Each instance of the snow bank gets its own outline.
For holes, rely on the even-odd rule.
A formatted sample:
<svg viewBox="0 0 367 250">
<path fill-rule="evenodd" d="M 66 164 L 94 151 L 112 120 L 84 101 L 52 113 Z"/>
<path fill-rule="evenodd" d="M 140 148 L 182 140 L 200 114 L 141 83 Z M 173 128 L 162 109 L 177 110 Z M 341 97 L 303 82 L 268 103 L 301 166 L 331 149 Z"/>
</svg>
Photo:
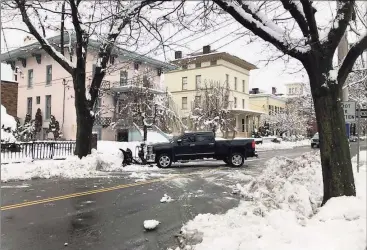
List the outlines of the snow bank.
<svg viewBox="0 0 367 250">
<path fill-rule="evenodd" d="M 156 228 L 160 223 L 159 221 L 155 220 L 145 220 L 144 223 L 144 228 L 148 230 L 152 230 Z"/>
<path fill-rule="evenodd" d="M 183 226 L 181 235 L 179 239 L 182 247 L 193 247 L 188 249 L 208 249 L 212 250 L 227 249 L 235 250 L 240 249 L 280 249 L 284 250 L 305 249 L 361 250 L 366 248 L 366 164 L 360 169 L 360 173 L 355 173 L 357 197 L 340 197 L 329 200 L 323 207 L 319 208 L 322 196 L 322 180 L 320 158 L 319 153 L 314 154 L 307 154 L 293 160 L 282 157 L 270 160 L 267 164 L 267 169 L 258 177 L 245 186 L 237 185 L 244 198 L 238 207 L 230 210 L 224 215 L 200 214 Z M 352 161 L 355 170 L 355 157 Z"/>
<path fill-rule="evenodd" d="M 108 172 L 132 172 L 129 177 L 141 180 L 144 180 L 160 176 L 158 167 L 153 166 L 130 165 L 123 167 L 121 163 L 123 159 L 122 153 L 119 148 L 125 149 L 130 148 L 134 154 L 138 152 L 134 149 L 142 142 L 125 142 L 103 141 L 99 141 L 97 146 L 98 150 L 94 150 L 91 155 L 88 156 L 81 159 L 75 156 L 70 156 L 63 160 L 49 160 L 28 162 L 8 164 L 1 166 L 1 181 L 23 180 L 39 178 L 69 178 L 90 178 L 104 176 L 109 177 Z"/>
<path fill-rule="evenodd" d="M 302 140 L 298 141 L 293 141 L 295 142 L 289 141 L 281 141 L 280 143 L 266 142 L 262 143 L 264 144 L 256 144 L 256 150 L 259 151 L 275 150 L 280 149 L 291 149 L 297 147 L 308 146 L 312 145 L 311 144 L 310 140 Z"/>
<path fill-rule="evenodd" d="M 12 143 L 16 141 L 16 140 L 12 132 L 16 130 L 17 124 L 14 118 L 7 113 L 6 109 L 2 104 L 1 106 L 1 120 L 0 118 L 1 124 L 1 141 L 8 142 Z"/>
</svg>

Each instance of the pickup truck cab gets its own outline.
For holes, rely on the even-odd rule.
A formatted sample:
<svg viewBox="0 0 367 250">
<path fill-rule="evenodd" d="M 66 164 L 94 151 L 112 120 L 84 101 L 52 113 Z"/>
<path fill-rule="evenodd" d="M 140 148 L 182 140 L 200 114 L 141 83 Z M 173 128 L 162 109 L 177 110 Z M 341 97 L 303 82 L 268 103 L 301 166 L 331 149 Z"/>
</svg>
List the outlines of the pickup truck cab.
<svg viewBox="0 0 367 250">
<path fill-rule="evenodd" d="M 255 149 L 255 140 L 250 138 L 248 139 L 220 140 L 216 140 L 213 132 L 194 132 L 190 133 L 186 133 L 178 137 L 173 139 L 168 143 L 153 144 L 153 154 L 155 157 L 155 161 L 159 168 L 165 168 L 170 167 L 173 162 L 203 159 L 213 159 L 222 160 L 226 163 L 236 167 L 242 166 L 246 158 L 257 156 Z"/>
</svg>

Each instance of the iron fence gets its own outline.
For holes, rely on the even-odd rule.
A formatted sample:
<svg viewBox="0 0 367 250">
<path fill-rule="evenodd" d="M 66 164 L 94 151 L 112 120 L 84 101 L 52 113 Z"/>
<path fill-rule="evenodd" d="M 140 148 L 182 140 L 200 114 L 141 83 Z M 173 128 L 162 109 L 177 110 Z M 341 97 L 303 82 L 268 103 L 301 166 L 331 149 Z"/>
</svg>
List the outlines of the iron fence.
<svg viewBox="0 0 367 250">
<path fill-rule="evenodd" d="M 32 160 L 62 159 L 64 159 L 68 156 L 73 155 L 76 145 L 75 141 L 33 141 L 31 142 L 2 143 L 1 144 L 1 164 L 4 164 L 14 162 L 20 162 Z"/>
</svg>

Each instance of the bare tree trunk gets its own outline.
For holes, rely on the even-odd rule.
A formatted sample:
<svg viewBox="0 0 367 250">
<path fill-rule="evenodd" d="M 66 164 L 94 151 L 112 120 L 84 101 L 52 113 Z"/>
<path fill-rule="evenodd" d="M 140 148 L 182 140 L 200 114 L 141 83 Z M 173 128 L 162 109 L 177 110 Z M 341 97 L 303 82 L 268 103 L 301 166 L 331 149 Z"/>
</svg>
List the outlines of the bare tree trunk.
<svg viewBox="0 0 367 250">
<path fill-rule="evenodd" d="M 77 120 L 76 148 L 74 154 L 81 158 L 91 153 L 91 138 L 94 120 L 94 116 L 90 114 L 91 109 L 88 105 L 88 101 L 86 99 L 85 93 L 85 89 L 81 88 L 81 86 L 85 86 L 85 73 L 77 73 L 74 78 L 74 86 L 76 86 L 75 91 L 75 104 Z"/>
<path fill-rule="evenodd" d="M 313 93 L 316 116 L 320 139 L 320 146 L 322 169 L 324 189 L 324 195 L 322 205 L 326 203 L 331 197 L 346 196 L 356 196 L 349 146 L 346 136 L 346 129 L 344 117 L 340 99 L 341 95 L 341 88 L 336 84 L 325 78 L 319 70 L 314 70 L 313 75 L 310 80 L 311 88 Z M 326 82 L 328 87 L 322 86 Z"/>
</svg>

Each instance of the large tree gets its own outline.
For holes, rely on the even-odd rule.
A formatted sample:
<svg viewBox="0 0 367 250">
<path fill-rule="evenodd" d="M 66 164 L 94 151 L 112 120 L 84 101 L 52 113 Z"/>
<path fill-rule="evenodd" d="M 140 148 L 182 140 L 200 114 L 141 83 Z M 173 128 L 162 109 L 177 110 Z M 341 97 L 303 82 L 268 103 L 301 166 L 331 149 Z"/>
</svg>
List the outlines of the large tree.
<svg viewBox="0 0 367 250">
<path fill-rule="evenodd" d="M 92 129 L 95 117 L 92 111 L 100 89 L 102 81 L 105 76 L 107 67 L 110 62 L 110 57 L 115 44 L 119 37 L 124 41 L 124 45 L 131 45 L 141 35 L 141 31 L 145 30 L 152 34 L 158 33 L 158 23 L 151 24 L 150 19 L 143 13 L 151 14 L 146 10 L 154 8 L 162 2 L 148 1 L 99 1 L 67 0 L 58 2 L 17 0 L 4 2 L 6 11 L 15 11 L 14 15 L 9 18 L 14 22 L 9 29 L 19 29 L 14 24 L 16 14 L 20 14 L 22 20 L 26 27 L 21 30 L 31 34 L 39 43 L 42 49 L 47 53 L 72 76 L 77 120 L 77 129 L 75 154 L 81 158 L 90 153 Z M 101 41 L 97 55 L 95 72 L 89 90 L 86 85 L 86 65 L 90 38 L 94 36 Z M 71 45 L 76 60 L 72 61 L 72 55 L 69 59 L 64 56 L 64 39 L 65 27 L 69 24 L 76 38 L 76 43 Z M 59 30 L 61 37 L 60 47 L 57 48 L 47 40 L 46 33 L 51 30 Z M 61 25 L 54 25 L 58 20 Z"/>
<path fill-rule="evenodd" d="M 323 204 L 332 197 L 341 196 L 352 196 L 356 194 L 349 148 L 346 133 L 345 122 L 341 102 L 343 86 L 356 60 L 367 47 L 367 34 L 364 30 L 361 36 L 351 47 L 348 53 L 340 65 L 333 65 L 333 58 L 338 46 L 354 15 L 355 1 L 340 1 L 333 16 L 326 32 L 322 35 L 320 21 L 316 17 L 317 9 L 315 3 L 309 0 L 294 1 L 290 0 L 272 1 L 261 1 L 257 2 L 237 0 L 228 1 L 224 0 L 213 0 L 222 10 L 230 15 L 238 22 L 257 36 L 273 45 L 283 53 L 296 59 L 302 64 L 308 75 L 311 89 L 320 137 L 320 145 L 324 190 Z"/>
</svg>

